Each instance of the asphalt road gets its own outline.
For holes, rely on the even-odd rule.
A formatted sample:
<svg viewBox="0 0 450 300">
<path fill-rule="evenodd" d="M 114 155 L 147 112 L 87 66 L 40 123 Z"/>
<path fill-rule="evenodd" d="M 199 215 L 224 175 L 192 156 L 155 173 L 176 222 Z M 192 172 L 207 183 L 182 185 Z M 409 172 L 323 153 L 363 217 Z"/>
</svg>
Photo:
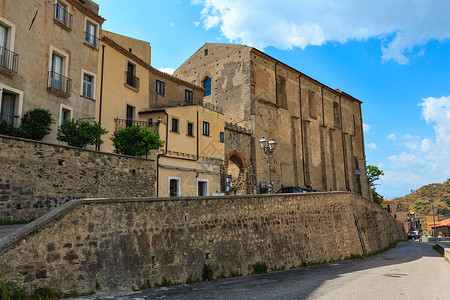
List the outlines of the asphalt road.
<svg viewBox="0 0 450 300">
<path fill-rule="evenodd" d="M 224 279 L 188 285 L 182 285 L 165 288 L 155 288 L 133 293 L 132 292 L 111 294 L 100 293 L 83 299 L 197 299 L 313 299 L 450 299 L 450 293 L 448 289 L 450 284 L 450 264 L 436 251 L 432 249 L 433 243 L 420 243 L 416 241 L 398 243 L 396 248 L 367 259 L 346 261 L 316 266 L 249 276 Z"/>
</svg>

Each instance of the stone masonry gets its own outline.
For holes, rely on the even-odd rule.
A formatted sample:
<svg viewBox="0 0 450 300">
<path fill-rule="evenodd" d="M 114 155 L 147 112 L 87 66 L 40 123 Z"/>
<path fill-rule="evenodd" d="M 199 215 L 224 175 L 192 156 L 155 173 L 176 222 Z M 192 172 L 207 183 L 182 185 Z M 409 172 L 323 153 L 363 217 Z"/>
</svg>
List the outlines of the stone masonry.
<svg viewBox="0 0 450 300">
<path fill-rule="evenodd" d="M 24 219 L 30 216 L 40 216 L 68 201 L 73 199 L 91 197 L 150 197 L 155 195 L 155 164 L 154 160 L 130 157 L 50 144 L 0 135 L 0 218 Z"/>
<path fill-rule="evenodd" d="M 14 285 L 19 284 L 27 289 L 46 287 L 56 290 L 86 292 L 94 290 L 97 281 L 105 291 L 127 290 L 145 283 L 153 286 L 165 279 L 175 282 L 183 282 L 189 277 L 193 278 L 200 277 L 205 264 L 210 266 L 216 277 L 222 274 L 228 276 L 232 273 L 246 275 L 252 272 L 251 266 L 258 262 L 265 262 L 271 269 L 299 267 L 302 263 L 344 259 L 352 254 L 362 254 L 362 247 L 355 222 L 354 214 L 358 218 L 365 249 L 369 252 L 380 249 L 405 236 L 401 225 L 379 206 L 351 192 L 326 192 L 328 193 L 180 198 L 88 199 L 71 201 L 25 227 L 15 236 L 0 240 L 0 276 L 4 282 L 9 281 Z"/>
</svg>

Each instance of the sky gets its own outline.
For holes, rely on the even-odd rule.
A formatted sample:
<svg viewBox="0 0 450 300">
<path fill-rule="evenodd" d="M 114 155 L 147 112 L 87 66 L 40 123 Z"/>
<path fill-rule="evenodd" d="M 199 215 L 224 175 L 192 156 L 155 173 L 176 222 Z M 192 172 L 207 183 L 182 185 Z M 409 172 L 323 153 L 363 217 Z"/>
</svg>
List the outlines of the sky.
<svg viewBox="0 0 450 300">
<path fill-rule="evenodd" d="M 385 173 L 378 182 L 377 191 L 383 196 L 391 199 L 403 196 L 426 184 L 444 182 L 450 175 L 450 1 L 446 0 L 295 0 L 113 0 L 94 0 L 100 7 L 100 15 L 106 19 L 102 29 L 150 42 L 152 49 L 152 66 L 170 73 L 179 66 L 205 43 L 234 43 L 252 46 L 333 88 L 338 88 L 362 101 L 365 147 L 367 164 L 378 166 Z"/>
</svg>

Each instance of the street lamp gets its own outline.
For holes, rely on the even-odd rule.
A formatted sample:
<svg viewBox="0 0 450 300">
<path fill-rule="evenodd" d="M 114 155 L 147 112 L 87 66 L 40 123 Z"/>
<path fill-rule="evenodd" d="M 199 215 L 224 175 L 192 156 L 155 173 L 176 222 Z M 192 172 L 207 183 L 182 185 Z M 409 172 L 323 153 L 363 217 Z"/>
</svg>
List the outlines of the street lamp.
<svg viewBox="0 0 450 300">
<path fill-rule="evenodd" d="M 269 193 L 271 193 L 273 192 L 273 188 L 271 174 L 271 163 L 270 158 L 271 154 L 275 151 L 276 146 L 276 142 L 272 139 L 269 141 L 263 137 L 259 140 L 259 143 L 264 152 L 268 155 L 269 178 Z"/>
<path fill-rule="evenodd" d="M 433 193 L 433 189 L 437 188 L 435 187 L 437 186 L 432 186 L 431 193 L 431 198 L 433 214 L 434 230 L 435 244 L 437 247 L 437 239 L 436 228 L 435 215 L 434 200 Z"/>
</svg>

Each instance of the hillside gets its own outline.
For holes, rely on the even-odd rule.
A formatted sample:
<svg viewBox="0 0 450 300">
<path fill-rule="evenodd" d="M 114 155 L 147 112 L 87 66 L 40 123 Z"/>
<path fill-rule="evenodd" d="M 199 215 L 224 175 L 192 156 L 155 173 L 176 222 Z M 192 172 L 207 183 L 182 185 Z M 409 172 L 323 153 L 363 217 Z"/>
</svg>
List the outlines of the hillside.
<svg viewBox="0 0 450 300">
<path fill-rule="evenodd" d="M 404 203 L 410 203 L 410 210 L 414 211 L 418 215 L 420 219 L 422 224 L 426 224 L 426 215 L 432 215 L 432 206 L 429 200 L 431 200 L 431 195 L 432 185 L 437 187 L 433 190 L 433 194 L 435 203 L 435 212 L 439 220 L 450 218 L 450 179 L 446 179 L 448 180 L 443 183 L 433 183 L 422 187 L 403 197 L 393 199 L 394 201 Z"/>
</svg>

